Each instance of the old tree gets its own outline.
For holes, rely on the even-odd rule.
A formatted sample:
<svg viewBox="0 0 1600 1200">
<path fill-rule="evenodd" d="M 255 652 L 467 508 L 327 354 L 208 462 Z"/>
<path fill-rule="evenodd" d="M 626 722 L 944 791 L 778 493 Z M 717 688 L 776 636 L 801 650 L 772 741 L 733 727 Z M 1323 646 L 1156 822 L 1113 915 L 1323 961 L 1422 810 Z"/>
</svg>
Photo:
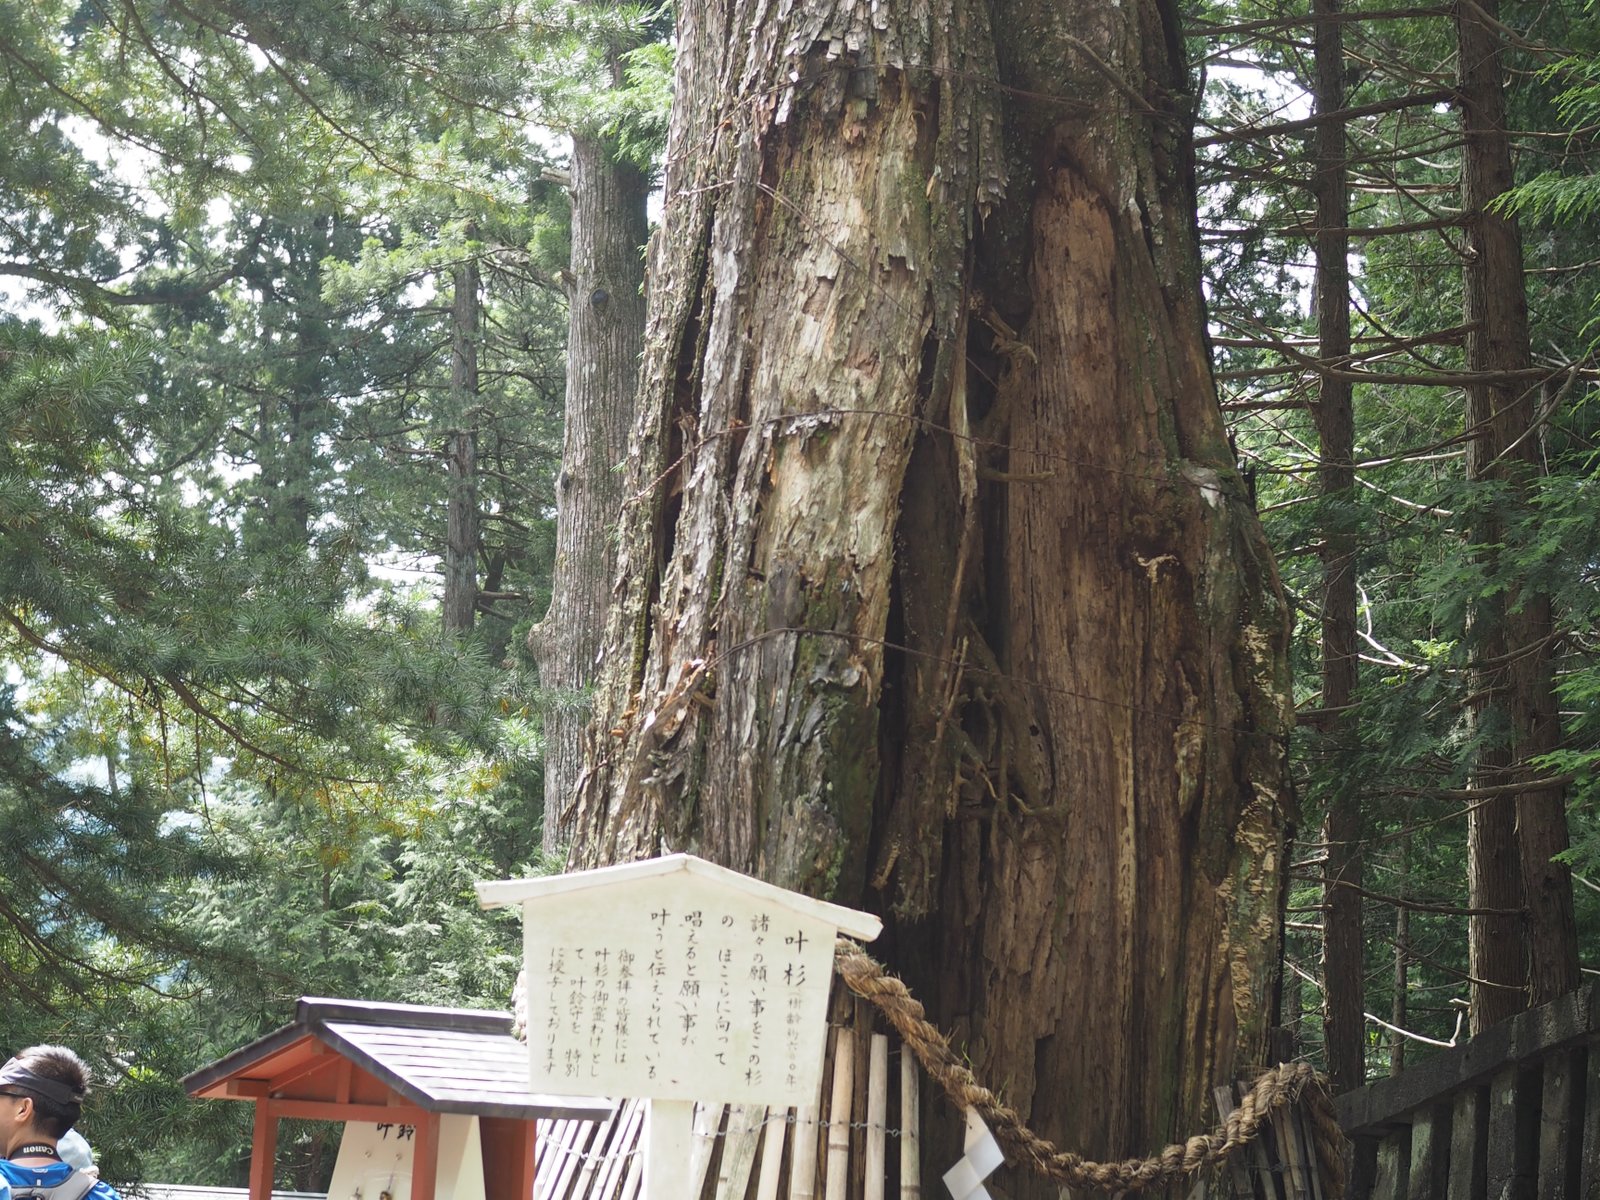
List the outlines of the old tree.
<svg viewBox="0 0 1600 1200">
<path fill-rule="evenodd" d="M 975 1066 L 1045 1137 L 1094 1156 L 1140 1153 L 1211 1124 L 1210 1086 L 1262 1057 L 1274 980 L 1287 775 L 1286 610 L 1255 518 L 1232 465 L 1209 373 L 1196 268 L 1185 71 L 1175 9 L 1168 1 L 689 2 L 679 8 L 677 103 L 669 142 L 666 219 L 655 248 L 640 408 L 620 540 L 621 567 L 578 804 L 574 859 L 586 864 L 684 848 L 791 887 L 884 913 L 888 929 L 875 950 L 905 977 Z M 1014 1181 L 1014 1194 L 1054 1194 L 1041 1183 Z"/>
</svg>

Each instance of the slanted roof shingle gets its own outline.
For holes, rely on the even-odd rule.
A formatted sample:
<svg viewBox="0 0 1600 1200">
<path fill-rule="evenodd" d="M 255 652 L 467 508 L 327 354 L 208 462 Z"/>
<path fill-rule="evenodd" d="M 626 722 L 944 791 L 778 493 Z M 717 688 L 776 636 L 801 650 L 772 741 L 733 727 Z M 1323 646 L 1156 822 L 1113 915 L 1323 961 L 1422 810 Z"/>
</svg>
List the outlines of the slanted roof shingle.
<svg viewBox="0 0 1600 1200">
<path fill-rule="evenodd" d="M 190 1095 L 199 1095 L 231 1080 L 256 1079 L 267 1082 L 277 1073 L 270 1062 L 300 1041 L 313 1038 L 426 1111 L 460 1113 L 528 1120 L 539 1118 L 596 1118 L 609 1114 L 614 1107 L 608 1100 L 535 1095 L 529 1091 L 529 1047 L 511 1034 L 512 1019 L 509 1013 L 303 997 L 298 1003 L 295 1022 L 187 1076 L 183 1081 Z"/>
</svg>

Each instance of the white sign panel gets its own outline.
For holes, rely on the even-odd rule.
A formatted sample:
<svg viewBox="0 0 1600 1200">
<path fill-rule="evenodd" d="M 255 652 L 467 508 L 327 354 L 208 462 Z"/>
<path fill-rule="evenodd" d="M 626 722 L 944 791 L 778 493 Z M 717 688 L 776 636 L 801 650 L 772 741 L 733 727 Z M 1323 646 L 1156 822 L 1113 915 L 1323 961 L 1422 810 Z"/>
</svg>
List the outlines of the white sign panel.
<svg viewBox="0 0 1600 1200">
<path fill-rule="evenodd" d="M 783 908 L 683 876 L 646 881 L 593 895 L 553 913 L 540 904 L 526 921 L 525 946 L 528 975 L 528 1039 L 533 1060 L 532 1091 L 768 1103 L 810 1103 L 819 1089 L 834 941 L 833 928 Z"/>
<path fill-rule="evenodd" d="M 416 1127 L 397 1121 L 380 1123 L 348 1122 L 345 1127 L 328 1192 L 329 1200 L 410 1200 L 415 1155 Z M 438 1152 L 435 1200 L 485 1200 L 479 1125 L 477 1116 L 446 1114 L 440 1118 L 440 1143 Z"/>
<path fill-rule="evenodd" d="M 345 1128 L 329 1189 L 330 1200 L 410 1200 L 416 1132 L 414 1125 L 397 1122 L 371 1123 L 350 1121 Z"/>
<path fill-rule="evenodd" d="M 835 938 L 838 931 L 871 938 L 880 928 L 877 918 L 786 891 L 685 855 L 564 876 L 478 886 L 484 903 L 524 903 L 527 1030 L 534 1092 L 783 1105 L 814 1104 L 820 1085 Z"/>
</svg>

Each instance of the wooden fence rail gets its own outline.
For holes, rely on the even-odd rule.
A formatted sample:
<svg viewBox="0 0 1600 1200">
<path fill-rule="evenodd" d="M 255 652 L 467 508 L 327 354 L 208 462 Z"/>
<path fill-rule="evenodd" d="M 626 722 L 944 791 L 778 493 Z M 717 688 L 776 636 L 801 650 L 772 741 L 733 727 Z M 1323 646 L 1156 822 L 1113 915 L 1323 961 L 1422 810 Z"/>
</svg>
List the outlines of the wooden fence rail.
<svg viewBox="0 0 1600 1200">
<path fill-rule="evenodd" d="M 1600 987 L 1590 985 L 1547 1006 L 1525 1012 L 1396 1076 L 1343 1095 L 1336 1100 L 1342 1127 L 1355 1144 L 1355 1160 L 1346 1200 L 1600 1200 Z"/>
<path fill-rule="evenodd" d="M 920 1077 L 913 1057 L 896 1049 L 891 1057 L 890 1037 L 877 1029 L 876 1013 L 863 1002 L 842 992 L 835 996 L 823 1083 L 816 1105 L 793 1109 L 743 1105 L 697 1104 L 690 1162 L 691 1200 L 919 1200 L 923 1195 L 916 1151 L 920 1126 Z M 643 1104 L 624 1100 L 602 1121 L 540 1122 L 540 1147 L 533 1200 L 641 1200 Z M 899 1142 L 893 1159 L 888 1152 L 891 1137 Z"/>
<path fill-rule="evenodd" d="M 919 1153 L 923 1107 L 948 1106 L 912 1054 L 871 1004 L 840 989 L 833 998 L 823 1079 L 815 1104 L 793 1110 L 743 1105 L 697 1104 L 689 1162 L 689 1191 L 680 1200 L 936 1200 L 949 1194 L 937 1173 L 925 1179 Z M 541 1121 L 533 1200 L 643 1200 L 640 1146 L 645 1111 L 638 1101 L 621 1101 L 601 1120 Z M 1204 1169 L 1173 1184 L 1140 1193 L 1149 1200 L 1340 1200 L 1322 1177 L 1312 1126 L 1299 1105 L 1282 1105 L 1267 1114 L 1256 1137 L 1231 1158 L 1226 1169 Z M 1214 1090 L 1218 1114 L 1225 1120 L 1253 1088 L 1247 1083 Z M 1113 1193 L 1060 1189 L 1058 1194 L 1084 1200 Z M 992 1180 L 994 1196 L 1006 1194 Z"/>
</svg>

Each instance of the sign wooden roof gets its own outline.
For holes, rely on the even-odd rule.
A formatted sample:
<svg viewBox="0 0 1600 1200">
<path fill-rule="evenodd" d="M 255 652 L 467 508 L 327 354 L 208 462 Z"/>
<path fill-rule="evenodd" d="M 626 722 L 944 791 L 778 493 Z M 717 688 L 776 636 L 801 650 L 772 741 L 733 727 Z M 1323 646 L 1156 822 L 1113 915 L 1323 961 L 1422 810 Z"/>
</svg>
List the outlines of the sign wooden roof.
<svg viewBox="0 0 1600 1200">
<path fill-rule="evenodd" d="M 561 1118 L 591 1119 L 609 1114 L 614 1106 L 604 1100 L 536 1095 L 529 1091 L 529 1048 L 512 1034 L 512 1018 L 508 1013 L 307 997 L 302 997 L 290 1024 L 184 1077 L 187 1093 L 198 1098 L 262 1100 L 267 1098 L 322 1102 L 333 1120 L 338 1106 L 362 1109 L 365 1118 L 374 1106 L 414 1106 L 426 1112 L 473 1114 L 514 1119 Z"/>
<path fill-rule="evenodd" d="M 883 927 L 878 917 L 806 896 L 760 881 L 686 853 L 677 854 L 566 874 L 509 881 L 480 882 L 475 885 L 481 906 L 491 908 L 660 877 L 683 872 L 746 894 L 763 903 L 780 905 L 798 914 L 831 925 L 841 933 L 864 940 L 875 939 Z"/>
</svg>

